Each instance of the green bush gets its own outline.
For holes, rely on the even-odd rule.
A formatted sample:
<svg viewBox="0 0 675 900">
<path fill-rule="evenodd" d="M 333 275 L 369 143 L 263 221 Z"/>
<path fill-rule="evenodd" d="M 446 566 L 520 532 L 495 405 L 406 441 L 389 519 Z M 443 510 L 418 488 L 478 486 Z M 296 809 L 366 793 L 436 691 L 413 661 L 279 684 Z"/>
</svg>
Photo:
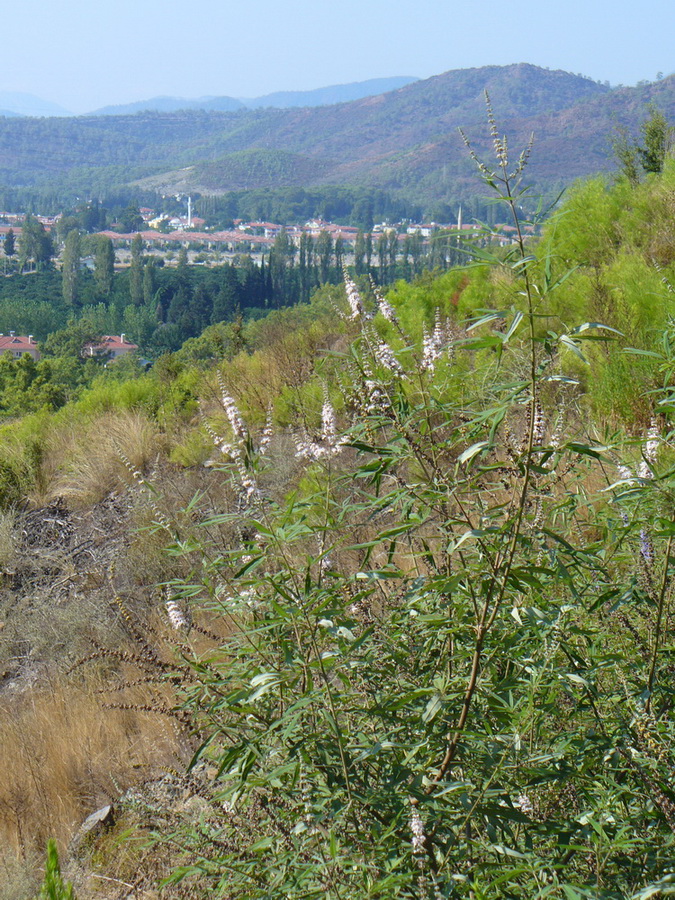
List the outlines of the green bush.
<svg viewBox="0 0 675 900">
<path fill-rule="evenodd" d="M 186 817 L 167 838 L 185 854 L 171 880 L 206 879 L 209 897 L 266 898 L 631 898 L 638 900 L 671 892 L 675 879 L 675 724 L 666 630 L 672 617 L 675 484 L 671 470 L 660 465 L 661 431 L 673 400 L 669 390 L 640 450 L 600 444 L 559 361 L 564 351 L 584 365 L 585 340 L 605 331 L 585 324 L 542 335 L 540 318 L 562 286 L 550 276 L 551 257 L 537 257 L 520 241 L 491 263 L 512 273 L 504 290 L 515 302 L 476 317 L 465 334 L 449 336 L 428 322 L 422 345 L 382 301 L 379 308 L 401 341 L 384 342 L 359 313 L 360 332 L 339 366 L 347 426 L 336 429 L 334 408 L 325 394 L 320 423 L 312 418 L 296 433 L 297 455 L 307 466 L 300 488 L 285 500 L 263 493 L 265 454 L 252 438 L 230 396 L 222 397 L 230 425 L 231 475 L 240 495 L 236 514 L 212 516 L 170 549 L 173 554 L 201 553 L 202 566 L 193 579 L 171 582 L 170 614 L 177 629 L 189 627 L 184 607 L 191 603 L 195 619 L 222 617 L 228 634 L 199 655 L 180 644 L 191 669 L 180 707 L 203 740 L 192 764 L 204 761 L 214 777 L 197 824 Z M 518 187 L 498 137 L 496 172 L 487 176 L 517 224 Z M 658 357 L 646 357 L 668 386 L 675 366 L 672 333 Z M 226 520 L 233 536 L 225 551 L 208 536 Z M 470 383 L 457 392 L 456 371 Z"/>
</svg>

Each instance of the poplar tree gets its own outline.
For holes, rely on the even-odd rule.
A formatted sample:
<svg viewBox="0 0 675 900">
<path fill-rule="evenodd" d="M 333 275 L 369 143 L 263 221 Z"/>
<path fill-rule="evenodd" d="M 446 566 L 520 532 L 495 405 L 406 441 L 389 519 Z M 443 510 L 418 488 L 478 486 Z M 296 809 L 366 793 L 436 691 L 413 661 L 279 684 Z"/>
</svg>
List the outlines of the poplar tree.
<svg viewBox="0 0 675 900">
<path fill-rule="evenodd" d="M 389 270 L 391 274 L 391 280 L 395 276 L 396 264 L 399 246 L 397 230 L 391 230 L 388 234 L 388 258 Z"/>
<path fill-rule="evenodd" d="M 143 271 L 143 300 L 146 305 L 148 305 L 153 301 L 155 292 L 154 271 L 154 264 L 150 261 L 145 263 Z"/>
<path fill-rule="evenodd" d="M 356 237 L 354 248 L 354 260 L 355 270 L 357 274 L 364 274 L 365 268 L 366 243 L 364 234 L 362 230 L 359 230 Z"/>
<path fill-rule="evenodd" d="M 143 249 L 143 242 L 141 236 L 137 233 L 133 239 L 131 245 L 131 262 L 129 274 L 129 284 L 130 298 L 133 305 L 138 306 L 142 304 L 143 300 L 143 261 L 142 257 Z"/>
<path fill-rule="evenodd" d="M 379 263 L 379 281 L 382 286 L 388 282 L 388 269 L 387 265 L 388 257 L 388 238 L 387 234 L 383 232 L 378 238 L 377 247 L 377 252 Z"/>
<path fill-rule="evenodd" d="M 52 256 L 54 251 L 52 240 L 42 224 L 34 216 L 28 215 L 22 224 L 22 232 L 19 244 L 20 254 L 20 266 L 22 270 L 28 262 L 33 262 L 38 270 L 48 263 Z"/>
<path fill-rule="evenodd" d="M 77 305 L 80 276 L 81 242 L 79 231 L 74 229 L 68 233 L 65 244 L 62 261 L 62 292 L 65 303 L 70 306 Z"/>
<path fill-rule="evenodd" d="M 338 277 L 342 269 L 344 258 L 344 243 L 342 238 L 338 236 L 335 241 L 334 249 L 335 261 L 336 268 L 338 273 Z"/>
<path fill-rule="evenodd" d="M 373 252 L 373 247 L 372 236 L 371 232 L 367 232 L 365 240 L 365 256 L 366 272 L 370 272 L 372 260 Z"/>
<path fill-rule="evenodd" d="M 112 292 L 114 273 L 114 250 L 112 242 L 109 238 L 100 236 L 96 242 L 94 264 L 94 277 L 96 286 L 99 293 L 103 298 L 108 298 Z"/>
<path fill-rule="evenodd" d="M 316 253 L 318 257 L 320 277 L 321 284 L 329 282 L 330 268 L 333 252 L 333 243 L 330 235 L 327 231 L 322 230 L 319 235 L 316 242 Z"/>
</svg>

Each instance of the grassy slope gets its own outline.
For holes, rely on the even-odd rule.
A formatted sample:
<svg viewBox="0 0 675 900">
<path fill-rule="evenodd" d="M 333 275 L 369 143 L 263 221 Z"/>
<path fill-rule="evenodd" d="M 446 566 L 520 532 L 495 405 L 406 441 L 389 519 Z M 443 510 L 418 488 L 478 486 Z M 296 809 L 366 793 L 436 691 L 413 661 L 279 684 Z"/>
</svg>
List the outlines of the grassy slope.
<svg viewBox="0 0 675 900">
<path fill-rule="evenodd" d="M 204 399 L 204 411 L 218 429 L 224 426 L 214 375 L 196 362 L 213 354 L 215 345 L 207 334 L 160 364 L 152 374 L 121 384 L 104 378 L 79 401 L 53 416 L 34 416 L 0 430 L 3 459 L 25 475 L 24 490 L 38 507 L 64 495 L 72 511 L 67 515 L 52 509 L 42 519 L 70 521 L 69 542 L 104 534 L 101 558 L 71 571 L 69 556 L 45 534 L 33 549 L 23 544 L 11 520 L 1 523 L 5 578 L 1 594 L 5 677 L 17 683 L 56 656 L 71 662 L 92 635 L 112 635 L 115 647 L 126 639 L 124 626 L 109 605 L 119 593 L 132 599 L 144 616 L 157 604 L 151 584 L 180 573 L 180 559 L 168 570 L 152 532 L 133 534 L 133 528 L 156 518 L 152 498 L 137 488 L 119 456 L 120 446 L 135 468 L 149 474 L 160 492 L 162 513 L 176 516 L 197 487 L 215 509 L 235 504 L 220 475 L 200 466 L 214 450 L 200 425 L 195 397 Z M 673 278 L 672 195 L 675 167 L 668 167 L 663 177 L 650 179 L 635 189 L 623 184 L 609 191 L 599 181 L 582 185 L 573 193 L 560 220 L 549 227 L 538 253 L 550 253 L 557 274 L 574 265 L 580 266 L 566 282 L 547 325 L 574 324 L 601 316 L 609 324 L 631 329 L 625 341 L 637 346 L 656 346 L 668 312 L 668 291 L 660 279 Z M 326 290 L 310 306 L 284 311 L 244 327 L 245 350 L 220 364 L 220 372 L 251 423 L 260 431 L 268 403 L 273 400 L 278 428 L 316 427 L 322 401 L 321 382 L 327 377 L 328 351 L 345 349 L 354 328 L 337 322 Z M 19 809 L 26 831 L 42 839 L 59 828 L 63 844 L 78 817 L 106 798 L 102 770 L 86 771 L 93 744 L 67 756 L 59 740 L 64 736 L 73 745 L 67 708 L 84 700 L 64 695 L 57 666 L 49 693 L 34 703 L 32 721 L 23 699 L 7 699 L 8 725 L 2 746 L 16 746 L 14 765 L 0 785 L 4 808 L 9 809 L 18 784 L 32 800 Z M 436 279 L 428 276 L 414 286 L 399 284 L 391 297 L 405 326 L 419 339 L 422 320 L 431 324 L 435 307 L 459 320 L 477 308 L 518 302 L 510 272 L 454 271 Z M 593 411 L 598 428 L 610 422 L 641 431 L 650 413 L 641 392 L 657 383 L 654 365 L 639 379 L 625 377 L 620 344 L 592 353 L 590 369 L 562 360 L 563 367 L 581 376 L 580 408 Z M 153 768 L 150 725 L 131 715 L 113 720 L 105 713 L 110 728 L 96 759 L 109 755 L 119 785 L 134 778 L 123 765 L 130 735 L 135 735 L 139 764 Z M 46 785 L 36 781 L 29 756 L 22 757 L 26 736 L 39 733 L 50 701 L 63 715 L 40 748 L 45 771 L 56 771 L 67 800 L 63 815 L 54 815 Z M 294 483 L 293 454 L 287 446 L 274 473 L 278 490 Z M 15 817 L 0 821 L 6 845 L 22 850 Z M 83 685 L 90 692 L 115 669 L 110 660 Z M 42 584 L 36 561 L 43 553 L 51 568 L 49 590 Z M 88 702 L 82 714 L 92 735 L 96 733 L 96 706 Z M 31 535 L 39 518 L 20 522 L 23 533 Z M 120 503 L 129 507 L 120 519 L 113 514 Z M 55 578 L 59 586 L 58 604 L 53 602 Z M 164 759 L 178 750 L 168 742 Z M 111 867 L 107 873 L 130 877 Z M 652 261 L 658 250 L 659 272 Z"/>
</svg>

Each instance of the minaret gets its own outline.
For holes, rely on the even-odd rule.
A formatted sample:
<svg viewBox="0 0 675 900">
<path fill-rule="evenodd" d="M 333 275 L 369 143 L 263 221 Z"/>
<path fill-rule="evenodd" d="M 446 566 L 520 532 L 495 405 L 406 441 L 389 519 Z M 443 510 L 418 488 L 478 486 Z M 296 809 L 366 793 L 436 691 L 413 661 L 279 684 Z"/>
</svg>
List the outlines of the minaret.
<svg viewBox="0 0 675 900">
<path fill-rule="evenodd" d="M 188 196 L 188 216 L 187 227 L 190 228 L 192 227 L 192 205 L 191 196 Z"/>
<path fill-rule="evenodd" d="M 462 208 L 460 204 L 459 208 L 457 222 L 457 229 L 461 234 L 462 226 Z"/>
</svg>

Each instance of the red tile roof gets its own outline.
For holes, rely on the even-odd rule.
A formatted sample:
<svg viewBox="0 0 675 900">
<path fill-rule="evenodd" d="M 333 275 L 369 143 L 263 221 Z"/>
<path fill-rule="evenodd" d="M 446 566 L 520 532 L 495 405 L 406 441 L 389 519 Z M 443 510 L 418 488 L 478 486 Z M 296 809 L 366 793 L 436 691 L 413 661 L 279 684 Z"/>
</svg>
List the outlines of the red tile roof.
<svg viewBox="0 0 675 900">
<path fill-rule="evenodd" d="M 128 352 L 139 349 L 137 345 L 125 339 L 125 335 L 115 336 L 106 335 L 102 337 L 101 342 L 97 344 L 91 343 L 86 344 L 84 350 L 89 355 L 109 353 L 118 353 L 123 350 Z"/>
<path fill-rule="evenodd" d="M 39 357 L 39 353 L 37 349 L 37 345 L 31 336 L 11 335 L 0 335 L 0 355 L 8 351 L 14 354 L 28 352 L 34 356 Z"/>
</svg>

